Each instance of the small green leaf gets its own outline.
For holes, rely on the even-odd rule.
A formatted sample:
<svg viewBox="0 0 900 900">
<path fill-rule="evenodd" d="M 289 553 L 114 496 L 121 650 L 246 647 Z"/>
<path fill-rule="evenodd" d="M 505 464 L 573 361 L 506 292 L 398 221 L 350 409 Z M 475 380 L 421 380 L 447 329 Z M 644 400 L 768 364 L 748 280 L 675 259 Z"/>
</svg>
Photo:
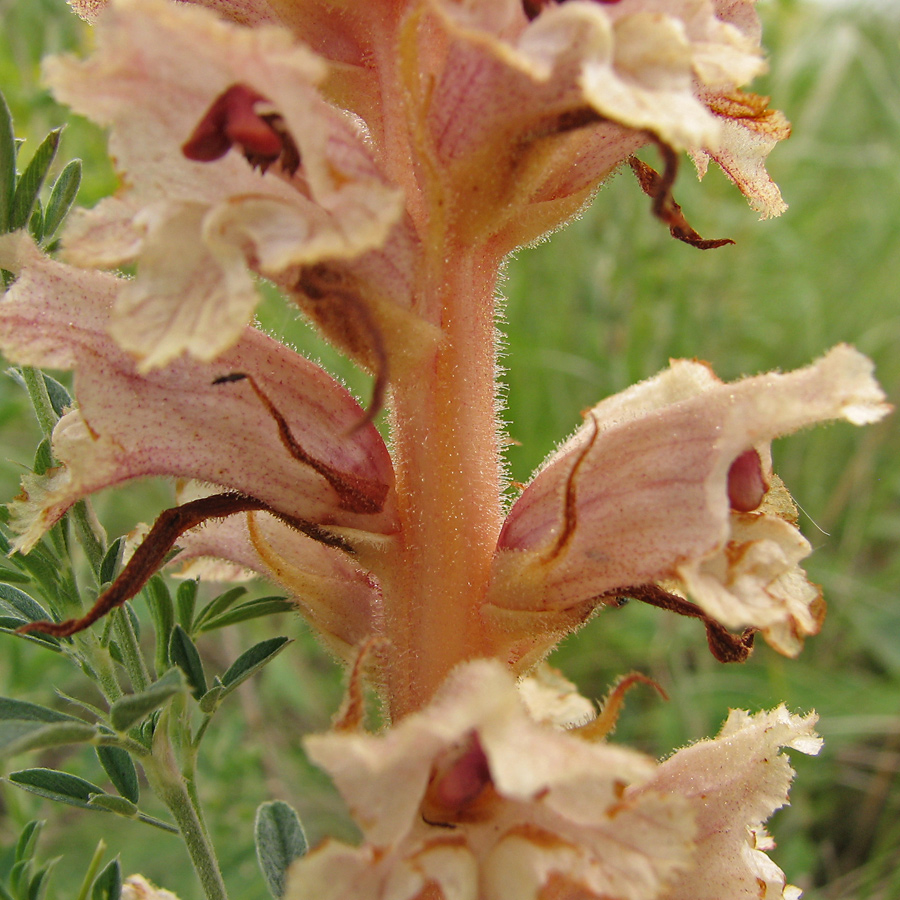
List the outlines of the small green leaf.
<svg viewBox="0 0 900 900">
<path fill-rule="evenodd" d="M 290 641 L 288 637 L 276 637 L 258 643 L 240 655 L 237 659 L 222 676 L 222 683 L 225 687 L 227 693 L 229 693 L 275 658 Z"/>
<path fill-rule="evenodd" d="M 184 678 L 179 668 L 172 668 L 144 692 L 125 696 L 114 702 L 110 710 L 110 723 L 117 732 L 125 732 L 145 718 L 151 713 L 165 704 L 175 695 L 185 690 Z"/>
<path fill-rule="evenodd" d="M 5 719 L 0 722 L 0 756 L 10 756 L 22 752 L 74 743 L 81 743 L 92 740 L 97 734 L 96 726 L 77 720 L 45 723 L 28 720 Z"/>
<path fill-rule="evenodd" d="M 49 877 L 58 859 L 47 861 L 35 874 L 29 883 L 26 896 L 28 900 L 43 900 L 46 894 L 49 883 Z"/>
<path fill-rule="evenodd" d="M 120 900 L 123 887 L 121 869 L 118 859 L 114 859 L 100 872 L 92 887 L 91 900 Z"/>
<path fill-rule="evenodd" d="M 62 417 L 66 411 L 74 406 L 74 401 L 65 387 L 55 379 L 47 374 L 42 372 L 43 377 L 48 393 L 52 407 L 57 416 Z"/>
<path fill-rule="evenodd" d="M 36 475 L 44 475 L 53 464 L 53 457 L 49 438 L 44 438 L 39 444 L 35 454 L 33 470 Z"/>
<path fill-rule="evenodd" d="M 39 197 L 36 200 L 28 224 L 28 228 L 29 232 L 36 243 L 40 244 L 43 238 L 44 230 L 44 218 L 43 207 Z"/>
<path fill-rule="evenodd" d="M 105 793 L 101 788 L 81 778 L 56 770 L 41 768 L 32 768 L 11 773 L 7 778 L 10 782 L 27 791 L 52 800 L 87 809 L 91 797 Z"/>
<path fill-rule="evenodd" d="M 9 221 L 9 230 L 14 231 L 25 226 L 28 222 L 42 186 L 58 149 L 62 128 L 52 129 L 38 148 L 28 165 L 18 180 L 12 205 Z"/>
<path fill-rule="evenodd" d="M 308 845 L 302 825 L 296 812 L 284 801 L 273 801 L 262 804 L 257 811 L 255 823 L 255 839 L 258 862 L 270 893 L 277 900 L 284 896 L 286 870 L 292 862 L 307 853 Z"/>
<path fill-rule="evenodd" d="M 9 224 L 16 184 L 16 145 L 11 114 L 2 92 L 0 92 L 0 234 L 10 230 Z"/>
<path fill-rule="evenodd" d="M 208 715 L 214 712 L 225 693 L 225 688 L 216 676 L 213 684 L 200 700 L 199 705 L 201 712 Z"/>
<path fill-rule="evenodd" d="M 195 580 L 189 580 L 181 583 L 178 587 L 176 595 L 176 615 L 179 623 L 190 635 L 192 632 L 192 626 L 198 588 L 198 582 Z"/>
<path fill-rule="evenodd" d="M 140 788 L 136 769 L 130 755 L 122 748 L 110 746 L 101 746 L 96 748 L 96 752 L 101 764 L 118 792 L 129 801 L 136 804 L 140 797 Z"/>
<path fill-rule="evenodd" d="M 294 604 L 286 598 L 275 596 L 269 596 L 246 602 L 225 613 L 214 618 L 207 619 L 202 625 L 197 627 L 197 631 L 204 632 L 256 618 L 294 610 Z"/>
<path fill-rule="evenodd" d="M 93 796 L 89 802 L 90 808 L 111 812 L 129 818 L 136 818 L 138 814 L 138 809 L 136 805 L 127 799 L 123 797 L 105 793 Z"/>
<path fill-rule="evenodd" d="M 245 594 L 247 593 L 247 589 L 241 586 L 237 586 L 225 592 L 212 600 L 201 611 L 196 620 L 195 626 L 195 630 L 207 630 L 201 627 L 206 621 L 219 615 L 230 607 Z"/>
<path fill-rule="evenodd" d="M 168 588 L 162 577 L 155 574 L 149 581 L 144 590 L 153 621 L 156 638 L 156 656 L 155 663 L 158 671 L 162 671 L 171 665 L 173 661 L 169 656 L 169 646 L 175 619 L 174 614 L 174 605 Z"/>
<path fill-rule="evenodd" d="M 14 895 L 18 898 L 22 898 L 26 892 L 27 884 L 30 879 L 32 864 L 32 860 L 20 860 L 13 865 L 10 871 L 8 881 Z"/>
<path fill-rule="evenodd" d="M 15 860 L 18 861 L 29 859 L 33 856 L 35 847 L 45 823 L 43 820 L 31 820 L 22 831 L 18 839 L 15 851 Z"/>
<path fill-rule="evenodd" d="M 101 585 L 106 585 L 112 583 L 116 576 L 120 567 L 125 545 L 125 537 L 118 537 L 108 548 L 101 562 L 99 574 Z"/>
<path fill-rule="evenodd" d="M 0 611 L 5 607 L 18 614 L 28 622 L 51 618 L 49 613 L 36 601 L 24 591 L 7 584 L 0 584 Z"/>
<path fill-rule="evenodd" d="M 82 174 L 82 163 L 80 159 L 74 159 L 65 166 L 52 187 L 44 218 L 44 237 L 49 238 L 53 235 L 70 210 L 76 198 L 80 186 Z"/>
<path fill-rule="evenodd" d="M 194 697 L 199 700 L 206 692 L 207 688 L 205 675 L 198 650 L 188 634 L 180 625 L 176 624 L 171 635 L 169 647 L 169 656 L 172 662 L 183 670 L 191 687 Z"/>
<path fill-rule="evenodd" d="M 41 645 L 56 652 L 61 652 L 61 649 L 59 640 L 51 636 L 38 633 L 18 634 L 15 630 L 27 622 L 19 617 L 0 616 L 0 633 L 6 633 L 18 638 Z"/>
<path fill-rule="evenodd" d="M 11 698 L 0 697 L 0 720 L 12 719 L 25 720 L 48 723 L 65 721 L 72 722 L 83 722 L 77 718 L 47 707 Z"/>
</svg>

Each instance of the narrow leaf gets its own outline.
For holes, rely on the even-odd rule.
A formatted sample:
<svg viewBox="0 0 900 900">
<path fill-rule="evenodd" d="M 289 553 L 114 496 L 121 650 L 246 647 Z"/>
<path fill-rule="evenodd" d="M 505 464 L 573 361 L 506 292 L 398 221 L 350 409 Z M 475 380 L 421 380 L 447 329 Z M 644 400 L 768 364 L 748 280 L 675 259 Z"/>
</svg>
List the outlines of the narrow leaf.
<svg viewBox="0 0 900 900">
<path fill-rule="evenodd" d="M 16 176 L 16 145 L 11 114 L 2 92 L 0 92 L 0 234 L 9 230 L 9 222 L 15 190 Z"/>
<path fill-rule="evenodd" d="M 108 548 L 101 562 L 99 574 L 101 585 L 106 585 L 112 583 L 118 572 L 121 563 L 125 545 L 125 541 L 124 537 L 118 537 Z"/>
<path fill-rule="evenodd" d="M 98 733 L 95 726 L 78 720 L 45 723 L 28 720 L 5 719 L 0 722 L 0 756 L 10 756 L 21 752 L 74 743 L 81 743 L 92 740 Z"/>
<path fill-rule="evenodd" d="M 91 900 L 120 900 L 123 887 L 121 869 L 118 859 L 113 859 L 100 873 L 92 886 Z"/>
<path fill-rule="evenodd" d="M 258 808 L 255 823 L 255 839 L 258 862 L 271 895 L 278 900 L 285 895 L 285 877 L 287 869 L 292 862 L 306 853 L 308 848 L 306 837 L 297 813 L 284 801 L 271 801 L 263 804 Z"/>
<path fill-rule="evenodd" d="M 155 663 L 158 671 L 162 671 L 170 666 L 172 661 L 168 655 L 172 629 L 174 625 L 174 605 L 168 588 L 162 577 L 155 574 L 149 581 L 144 590 L 153 621 L 156 638 L 156 656 Z"/>
<path fill-rule="evenodd" d="M 37 633 L 27 634 L 18 634 L 15 630 L 24 625 L 27 621 L 19 617 L 5 616 L 0 615 L 0 633 L 5 633 L 10 634 L 17 638 L 35 643 L 43 646 L 56 652 L 61 652 L 60 641 L 52 636 Z"/>
<path fill-rule="evenodd" d="M 82 163 L 80 159 L 74 159 L 65 166 L 53 185 L 44 216 L 44 237 L 49 238 L 53 235 L 70 210 L 76 198 L 80 186 L 82 174 Z"/>
<path fill-rule="evenodd" d="M 11 773 L 7 778 L 10 782 L 25 790 L 46 798 L 82 808 L 90 808 L 88 804 L 92 797 L 104 793 L 101 788 L 81 778 L 56 770 L 41 768 L 32 768 Z"/>
<path fill-rule="evenodd" d="M 215 598 L 203 608 L 196 620 L 196 628 L 200 629 L 200 626 L 208 620 L 219 615 L 239 600 L 243 595 L 247 593 L 247 588 L 240 586 L 232 588 Z"/>
<path fill-rule="evenodd" d="M 49 614 L 41 605 L 25 592 L 10 585 L 0 583 L 0 610 L 5 606 L 12 611 L 19 614 L 28 621 L 33 621 L 50 618 Z"/>
<path fill-rule="evenodd" d="M 142 720 L 152 712 L 165 704 L 175 695 L 185 690 L 184 678 L 179 668 L 172 668 L 145 691 L 121 698 L 113 703 L 110 712 L 110 723 L 117 732 L 124 732 Z"/>
<path fill-rule="evenodd" d="M 63 721 L 76 722 L 82 722 L 82 720 L 50 708 L 24 701 L 4 697 L 0 697 L 0 720 L 12 719 L 23 720 L 30 720 L 38 722 L 59 722 Z"/>
<path fill-rule="evenodd" d="M 37 149 L 18 181 L 13 200 L 9 221 L 9 230 L 13 231 L 23 227 L 28 223 L 42 186 L 58 149 L 62 129 L 58 128 L 51 131 Z"/>
<path fill-rule="evenodd" d="M 43 820 L 32 820 L 23 829 L 17 841 L 15 852 L 15 860 L 18 861 L 29 859 L 33 856 L 35 847 L 45 823 Z"/>
<path fill-rule="evenodd" d="M 35 199 L 35 204 L 28 223 L 28 228 L 29 232 L 36 243 L 40 244 L 43 239 L 44 231 L 44 216 L 42 204 L 39 197 Z"/>
<path fill-rule="evenodd" d="M 207 620 L 198 630 L 203 632 L 246 621 L 256 618 L 290 611 L 295 609 L 294 604 L 286 598 L 274 596 L 249 601 L 234 608 L 224 614 Z"/>
<path fill-rule="evenodd" d="M 225 693 L 225 689 L 217 677 L 214 683 L 200 700 L 199 705 L 201 712 L 208 715 L 214 712 Z"/>
<path fill-rule="evenodd" d="M 34 875 L 29 884 L 26 896 L 28 900 L 42 900 L 46 895 L 49 884 L 49 878 L 52 870 L 59 860 L 58 858 L 49 861 L 42 866 Z"/>
<path fill-rule="evenodd" d="M 53 460 L 51 446 L 49 438 L 44 438 L 40 443 L 36 451 L 33 466 L 33 470 L 36 475 L 44 475 L 53 464 Z"/>
<path fill-rule="evenodd" d="M 196 646 L 181 625 L 175 625 L 171 635 L 169 647 L 169 656 L 172 662 L 183 670 L 191 687 L 194 697 L 199 700 L 206 692 L 207 688 L 205 675 L 199 653 Z"/>
<path fill-rule="evenodd" d="M 62 417 L 66 411 L 74 406 L 74 401 L 68 391 L 62 384 L 52 377 L 45 373 L 42 373 L 52 407 L 57 416 Z"/>
<path fill-rule="evenodd" d="M 90 808 L 111 812 L 129 818 L 136 818 L 139 810 L 135 804 L 123 797 L 105 793 L 93 796 L 89 802 Z"/>
<path fill-rule="evenodd" d="M 274 659 L 291 640 L 286 637 L 276 637 L 258 643 L 240 655 L 237 659 L 222 676 L 222 682 L 226 689 L 226 693 L 230 692 Z"/>
<path fill-rule="evenodd" d="M 176 597 L 176 616 L 179 623 L 190 635 L 193 631 L 192 627 L 198 588 L 198 583 L 195 579 L 181 582 L 177 590 Z"/>
<path fill-rule="evenodd" d="M 136 804 L 140 797 L 140 788 L 136 768 L 130 755 L 120 747 L 106 746 L 96 747 L 96 752 L 100 762 L 119 794 L 129 801 Z"/>
</svg>

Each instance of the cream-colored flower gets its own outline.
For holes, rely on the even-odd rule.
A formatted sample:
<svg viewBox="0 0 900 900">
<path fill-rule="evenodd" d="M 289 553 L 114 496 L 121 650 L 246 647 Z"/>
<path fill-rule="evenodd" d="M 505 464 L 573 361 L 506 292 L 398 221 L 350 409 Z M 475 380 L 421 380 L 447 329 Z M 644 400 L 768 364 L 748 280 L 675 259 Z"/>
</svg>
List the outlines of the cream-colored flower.
<svg viewBox="0 0 900 900">
<path fill-rule="evenodd" d="M 428 707 L 379 736 L 338 732 L 308 738 L 306 747 L 312 758 L 332 775 L 364 833 L 364 844 L 356 848 L 328 841 L 293 867 L 287 896 L 292 900 L 554 900 L 565 898 L 640 900 L 712 899 L 725 883 L 738 897 L 765 872 L 769 899 L 784 897 L 784 877 L 761 851 L 764 819 L 785 803 L 792 771 L 779 751 L 783 746 L 814 754 L 820 745 L 812 730 L 815 717 L 792 717 L 783 708 L 754 716 L 733 712 L 718 738 L 683 749 L 659 765 L 639 753 L 607 743 L 591 743 L 548 724 L 539 724 L 527 713 L 511 676 L 496 662 L 476 661 L 457 668 Z"/>
</svg>

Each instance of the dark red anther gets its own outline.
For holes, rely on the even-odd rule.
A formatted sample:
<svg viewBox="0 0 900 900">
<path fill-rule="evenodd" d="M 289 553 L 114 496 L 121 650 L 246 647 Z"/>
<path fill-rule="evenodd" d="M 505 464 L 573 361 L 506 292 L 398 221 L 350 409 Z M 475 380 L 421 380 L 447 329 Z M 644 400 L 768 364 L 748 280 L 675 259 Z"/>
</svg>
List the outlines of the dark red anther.
<svg viewBox="0 0 900 900">
<path fill-rule="evenodd" d="M 226 89 L 212 104 L 182 147 L 183 154 L 189 159 L 207 163 L 221 158 L 235 145 L 240 148 L 249 163 L 265 172 L 271 164 L 279 160 L 287 174 L 293 175 L 300 166 L 300 157 L 295 142 L 285 127 L 281 116 L 273 112 L 260 113 L 256 111 L 257 104 L 269 104 L 267 98 L 245 85 L 235 84 Z"/>
<path fill-rule="evenodd" d="M 768 485 L 763 475 L 761 460 L 756 450 L 750 449 L 738 456 L 732 464 L 728 472 L 727 487 L 730 504 L 733 510 L 741 512 L 750 512 L 757 509 L 761 504 L 768 489 Z"/>
</svg>

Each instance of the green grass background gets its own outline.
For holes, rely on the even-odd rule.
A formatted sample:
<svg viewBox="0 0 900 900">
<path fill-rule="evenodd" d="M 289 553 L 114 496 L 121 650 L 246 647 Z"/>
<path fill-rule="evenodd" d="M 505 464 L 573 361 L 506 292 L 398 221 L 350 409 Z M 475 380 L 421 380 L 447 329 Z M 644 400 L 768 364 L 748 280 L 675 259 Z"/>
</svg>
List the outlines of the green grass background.
<svg viewBox="0 0 900 900">
<path fill-rule="evenodd" d="M 706 237 L 732 236 L 737 245 L 703 253 L 669 239 L 627 171 L 610 181 L 580 221 L 509 262 L 504 285 L 507 420 L 517 445 L 508 451 L 511 476 L 521 481 L 579 421 L 579 410 L 663 368 L 670 356 L 703 357 L 725 378 L 805 364 L 838 341 L 850 341 L 876 360 L 880 381 L 896 403 L 900 387 L 900 20 L 849 8 L 838 13 L 798 2 L 761 2 L 772 71 L 759 86 L 794 122 L 794 136 L 773 153 L 769 167 L 791 207 L 781 219 L 761 223 L 717 170 L 698 185 L 685 164 L 675 192 L 694 226 Z M 760 646 L 746 665 L 722 667 L 707 654 L 702 628 L 636 604 L 603 613 L 561 647 L 553 659 L 590 696 L 601 697 L 616 676 L 635 668 L 659 680 L 672 698 L 666 705 L 651 692 L 632 692 L 615 737 L 658 755 L 717 730 L 729 707 L 764 708 L 785 701 L 793 710 L 817 709 L 826 746 L 819 758 L 793 757 L 798 774 L 791 805 L 771 822 L 779 846 L 773 855 L 810 900 L 898 900 L 900 890 L 900 557 L 900 417 L 860 431 L 842 423 L 788 438 L 775 446 L 776 467 L 804 510 L 803 529 L 816 548 L 807 570 L 824 587 L 830 610 L 823 632 L 792 662 Z M 303 733 L 326 727 L 340 699 L 340 676 L 297 619 L 283 617 L 230 630 L 201 646 L 209 669 L 220 672 L 242 649 L 277 632 L 298 641 L 224 709 L 203 746 L 201 791 L 232 897 L 259 900 L 266 896 L 252 850 L 252 816 L 259 802 L 278 797 L 300 809 L 311 837 L 353 834 L 327 780 L 308 765 L 299 746 Z M 57 107 L 39 85 L 40 56 L 81 46 L 90 38 L 60 0 L 0 0 L 0 84 L 15 114 L 25 160 L 49 128 L 68 120 L 61 157 L 86 160 L 81 201 L 89 206 L 115 186 L 100 132 Z M 189 900 L 200 896 L 179 841 L 138 824 L 44 803 L 2 784 L 0 791 L 0 852 L 36 814 L 49 820 L 43 846 L 47 856 L 64 853 L 50 896 L 69 897 L 99 836 L 104 836 L 126 871 L 140 871 Z M 49 703 L 52 686 L 87 697 L 92 687 L 48 653 L 0 635 L 0 694 Z M 0 498 L 9 498 L 39 439 L 22 393 L 12 381 L 0 375 Z M 145 485 L 98 500 L 101 516 L 113 534 L 153 517 L 168 501 L 167 486 Z M 366 382 L 312 336 L 275 297 L 265 299 L 261 320 L 366 392 Z M 4 761 L 4 771 L 38 764 L 62 768 L 95 780 L 103 776 L 87 751 L 56 751 Z"/>
</svg>

